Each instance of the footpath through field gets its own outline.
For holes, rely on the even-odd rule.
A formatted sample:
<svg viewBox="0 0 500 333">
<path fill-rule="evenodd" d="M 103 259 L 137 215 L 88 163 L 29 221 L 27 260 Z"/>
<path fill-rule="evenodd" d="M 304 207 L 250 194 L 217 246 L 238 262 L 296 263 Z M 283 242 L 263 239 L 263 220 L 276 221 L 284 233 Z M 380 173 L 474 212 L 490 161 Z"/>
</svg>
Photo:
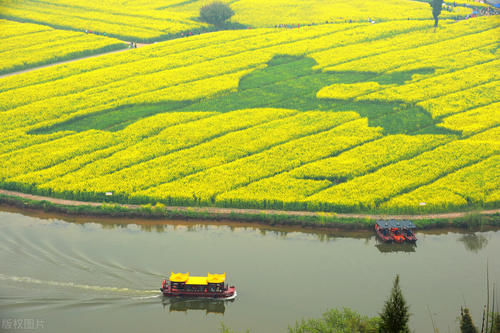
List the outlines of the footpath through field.
<svg viewBox="0 0 500 333">
<path fill-rule="evenodd" d="M 91 55 L 82 57 L 75 58 L 67 60 L 52 63 L 39 66 L 21 70 L 15 72 L 7 73 L 0 75 L 0 79 L 2 78 L 20 74 L 40 69 L 54 66 L 62 64 L 69 63 L 81 60 L 98 57 L 109 54 L 117 53 L 127 51 L 132 49 L 130 48 L 125 48 L 123 49 L 117 50 L 101 53 Z M 136 43 L 136 48 L 139 48 L 149 44 Z M 122 41 L 125 43 L 130 44 L 130 42 Z"/>
<path fill-rule="evenodd" d="M 232 213 L 239 214 L 260 214 L 277 215 L 300 216 L 324 216 L 323 212 L 295 211 L 271 210 L 248 209 L 208 207 L 168 206 L 164 208 L 170 211 L 190 211 L 210 213 L 215 214 L 228 215 Z M 390 219 L 401 220 L 411 219 L 415 220 L 432 219 L 439 219 L 458 218 L 466 216 L 470 211 L 458 212 L 432 214 L 414 215 L 395 215 L 373 214 L 343 213 L 335 213 L 335 217 L 346 218 Z M 0 194 L 13 197 L 23 198 L 36 201 L 46 201 L 55 204 L 70 206 L 91 206 L 98 207 L 104 204 L 110 203 L 89 202 L 60 199 L 51 197 L 35 195 L 0 189 Z M 491 210 L 482 210 L 477 213 L 485 215 L 500 213 L 500 209 L 493 209 Z M 141 207 L 140 205 L 124 204 L 115 204 L 121 207 L 132 209 L 136 209 Z"/>
</svg>

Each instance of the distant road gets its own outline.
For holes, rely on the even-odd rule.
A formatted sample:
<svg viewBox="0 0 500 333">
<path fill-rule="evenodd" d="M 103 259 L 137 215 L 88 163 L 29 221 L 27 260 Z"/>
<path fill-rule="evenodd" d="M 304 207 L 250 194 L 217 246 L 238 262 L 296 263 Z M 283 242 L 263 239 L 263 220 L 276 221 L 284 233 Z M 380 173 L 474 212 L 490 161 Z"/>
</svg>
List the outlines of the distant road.
<svg viewBox="0 0 500 333">
<path fill-rule="evenodd" d="M 26 69 L 14 72 L 4 74 L 0 75 L 0 79 L 6 77 L 20 74 L 40 69 L 54 66 L 58 65 L 77 61 L 90 58 L 93 58 L 109 54 L 117 53 L 122 52 L 129 50 L 132 50 L 129 48 L 125 48 L 123 49 L 117 50 L 101 53 L 91 55 L 62 61 L 48 64 L 31 68 Z M 143 44 L 137 43 L 137 48 L 139 48 L 150 44 Z M 125 41 L 124 41 L 124 43 L 130 43 Z"/>
<path fill-rule="evenodd" d="M 260 214 L 298 216 L 322 216 L 325 214 L 320 212 L 298 211 L 268 210 L 228 208 L 208 207 L 167 206 L 166 209 L 171 210 L 204 212 L 216 214 L 228 215 L 232 213 L 241 214 Z M 345 218 L 358 218 L 381 219 L 388 219 L 403 220 L 410 219 L 414 220 L 429 219 L 437 219 L 458 218 L 466 216 L 470 211 L 458 212 L 432 214 L 414 215 L 393 215 L 375 214 L 339 213 L 335 214 L 336 217 Z M 0 194 L 28 199 L 38 201 L 47 201 L 56 204 L 71 206 L 93 206 L 98 207 L 105 203 L 93 202 L 76 201 L 36 195 L 27 194 L 19 192 L 4 190 L 0 189 Z M 500 209 L 493 209 L 491 210 L 484 210 L 478 211 L 479 214 L 488 215 L 500 213 Z M 122 207 L 134 209 L 139 208 L 141 205 L 123 204 L 116 204 Z"/>
</svg>

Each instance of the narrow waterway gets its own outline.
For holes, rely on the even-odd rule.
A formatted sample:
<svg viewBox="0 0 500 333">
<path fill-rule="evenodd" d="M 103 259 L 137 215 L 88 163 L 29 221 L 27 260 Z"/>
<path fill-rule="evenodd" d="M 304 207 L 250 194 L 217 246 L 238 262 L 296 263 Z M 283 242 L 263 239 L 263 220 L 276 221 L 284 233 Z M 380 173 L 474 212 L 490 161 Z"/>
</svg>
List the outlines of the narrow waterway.
<svg viewBox="0 0 500 333">
<path fill-rule="evenodd" d="M 418 247 L 379 245 L 372 233 L 348 234 L 332 232 L 282 230 L 248 225 L 211 225 L 200 222 L 161 224 L 157 221 L 103 220 L 88 218 L 75 220 L 41 215 L 32 216 L 0 210 L 0 316 L 4 331 L 20 331 L 13 325 L 32 326 L 40 332 L 218 332 L 221 322 L 233 329 L 255 332 L 286 332 L 287 327 L 302 317 L 319 317 L 328 308 L 349 307 L 369 316 L 378 314 L 388 296 L 396 273 L 400 274 L 403 292 L 410 306 L 412 328 L 419 332 L 432 332 L 432 319 L 441 332 L 456 332 L 458 327 L 456 319 L 463 303 L 470 308 L 477 323 L 486 300 L 486 263 L 489 262 L 490 280 L 500 287 L 500 231 L 490 231 L 471 234 L 448 231 L 417 233 Z M 227 272 L 228 282 L 237 286 L 238 296 L 233 302 L 174 301 L 161 297 L 159 291 L 161 280 L 172 271 L 189 272 L 194 275 Z"/>
</svg>

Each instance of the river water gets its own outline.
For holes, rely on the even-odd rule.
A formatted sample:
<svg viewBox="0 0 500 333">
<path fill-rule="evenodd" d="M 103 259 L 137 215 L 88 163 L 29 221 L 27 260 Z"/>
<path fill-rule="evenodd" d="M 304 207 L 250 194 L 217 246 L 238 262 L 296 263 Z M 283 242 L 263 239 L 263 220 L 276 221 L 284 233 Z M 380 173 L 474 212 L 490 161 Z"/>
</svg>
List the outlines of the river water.
<svg viewBox="0 0 500 333">
<path fill-rule="evenodd" d="M 410 306 L 412 328 L 418 332 L 432 332 L 433 321 L 440 332 L 456 332 L 458 327 L 456 319 L 463 303 L 470 307 L 477 324 L 486 298 L 486 268 L 489 261 L 490 280 L 500 287 L 500 232 L 492 231 L 469 234 L 447 231 L 418 234 L 418 247 L 380 246 L 372 233 L 367 232 L 356 235 L 328 232 L 273 229 L 249 225 L 211 225 L 200 222 L 161 224 L 157 221 L 78 219 L 23 214 L 3 209 L 0 213 L 0 317 L 4 332 L 32 329 L 42 332 L 218 332 L 222 322 L 230 328 L 243 331 L 248 328 L 252 332 L 284 332 L 300 318 L 320 317 L 327 308 L 349 307 L 372 317 L 380 311 L 390 292 L 395 275 L 400 274 L 403 293 Z M 227 272 L 228 282 L 237 286 L 238 298 L 231 302 L 182 301 L 165 299 L 159 293 L 160 281 L 172 271 L 189 272 L 194 275 Z"/>
</svg>

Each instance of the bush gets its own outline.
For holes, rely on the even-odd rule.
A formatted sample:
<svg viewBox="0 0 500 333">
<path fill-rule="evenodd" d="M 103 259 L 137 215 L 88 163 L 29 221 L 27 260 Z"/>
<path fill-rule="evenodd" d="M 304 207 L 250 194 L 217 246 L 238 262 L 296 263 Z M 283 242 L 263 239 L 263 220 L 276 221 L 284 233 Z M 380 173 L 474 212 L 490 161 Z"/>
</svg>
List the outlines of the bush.
<svg viewBox="0 0 500 333">
<path fill-rule="evenodd" d="M 232 17 L 234 15 L 234 11 L 226 4 L 221 2 L 216 1 L 204 6 L 200 10 L 200 20 L 214 25 L 218 28 L 223 26 L 225 21 Z"/>
<path fill-rule="evenodd" d="M 356 312 L 348 308 L 343 308 L 342 311 L 336 309 L 330 310 L 324 313 L 322 318 L 318 319 L 313 319 L 303 320 L 295 324 L 295 327 L 289 327 L 288 329 L 289 333 L 307 333 L 311 332 L 332 333 L 367 333 L 376 332 L 380 320 L 378 317 L 370 318 L 366 316 L 363 316 Z"/>
</svg>

